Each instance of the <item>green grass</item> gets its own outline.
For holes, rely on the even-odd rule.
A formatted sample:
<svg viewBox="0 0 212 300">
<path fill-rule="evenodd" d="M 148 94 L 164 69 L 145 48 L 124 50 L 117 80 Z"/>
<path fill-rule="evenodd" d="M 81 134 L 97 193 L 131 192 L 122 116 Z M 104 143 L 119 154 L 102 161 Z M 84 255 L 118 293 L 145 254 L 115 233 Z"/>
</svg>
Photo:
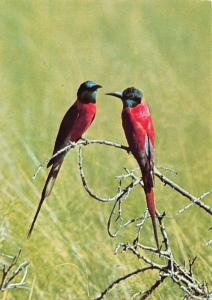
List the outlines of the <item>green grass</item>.
<svg viewBox="0 0 212 300">
<path fill-rule="evenodd" d="M 113 240 L 107 235 L 106 226 L 110 205 L 96 202 L 88 197 L 82 186 L 77 168 L 77 152 L 73 151 L 68 155 L 51 196 L 43 207 L 31 239 L 27 242 L 26 234 L 33 216 L 47 173 L 44 169 L 36 181 L 32 182 L 31 178 L 39 161 L 45 159 L 51 153 L 59 123 L 68 107 L 74 101 L 79 84 L 88 79 L 96 81 L 105 87 L 98 92 L 98 109 L 95 121 L 85 136 L 91 138 L 103 138 L 126 144 L 120 121 L 121 103 L 103 94 L 109 91 L 118 91 L 132 84 L 143 89 L 151 108 L 156 130 L 156 144 L 157 164 L 174 167 L 179 173 L 177 177 L 168 175 L 196 196 L 211 188 L 211 172 L 210 168 L 212 139 L 211 74 L 211 61 L 210 2 L 204 1 L 88 1 L 58 1 L 8 1 L 2 0 L 0 4 L 1 36 L 0 58 L 1 64 L 0 96 L 1 100 L 0 117 L 1 132 L 0 137 L 1 166 L 0 185 L 0 251 L 15 255 L 19 247 L 23 248 L 22 258 L 30 261 L 28 284 L 32 287 L 32 294 L 19 290 L 9 290 L 5 299 L 83 300 L 93 298 L 116 277 L 136 268 L 138 262 L 132 256 L 125 254 L 113 256 L 113 250 L 118 241 L 129 240 L 135 233 L 132 229 L 122 233 L 120 237 Z M 198 280 L 212 282 L 209 271 L 210 261 L 210 247 L 205 246 L 206 240 L 210 239 L 209 216 L 201 210 L 195 207 L 177 217 L 175 212 L 189 202 L 156 180 L 157 209 L 167 212 L 166 226 L 177 258 L 181 262 L 197 255 L 198 259 L 194 270 Z M 136 167 L 136 160 L 124 153 L 98 146 L 92 146 L 85 149 L 86 173 L 93 188 L 101 194 L 110 195 L 115 191 L 114 176 L 121 173 L 123 167 Z M 147 288 L 152 277 L 150 272 L 148 277 L 141 275 L 129 280 L 112 291 L 106 299 L 129 299 L 133 292 Z M 127 201 L 125 215 L 135 216 L 145 208 L 144 196 L 140 189 L 135 189 Z M 180 299 L 183 293 L 170 282 L 165 282 L 151 299 Z M 146 229 L 143 238 L 154 244 L 150 222 Z M 211 204 L 209 196 L 205 201 Z"/>
</svg>

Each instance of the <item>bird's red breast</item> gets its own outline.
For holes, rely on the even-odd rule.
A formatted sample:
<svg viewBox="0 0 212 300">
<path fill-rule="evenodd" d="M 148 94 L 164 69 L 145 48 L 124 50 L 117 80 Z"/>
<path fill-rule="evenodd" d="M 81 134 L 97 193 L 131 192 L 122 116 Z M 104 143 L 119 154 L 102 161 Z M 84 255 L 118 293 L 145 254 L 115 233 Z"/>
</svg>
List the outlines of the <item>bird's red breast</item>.
<svg viewBox="0 0 212 300">
<path fill-rule="evenodd" d="M 94 119 L 96 111 L 96 103 L 84 103 L 77 101 L 77 113 L 76 111 L 77 116 L 75 120 L 73 125 L 71 126 L 69 134 L 69 137 L 71 141 L 76 141 L 80 139 L 84 133 L 88 128 L 91 124 Z"/>
<path fill-rule="evenodd" d="M 154 150 L 154 128 L 149 108 L 146 102 L 143 98 L 140 104 L 134 107 L 127 107 L 123 109 L 122 114 L 122 122 L 125 133 L 127 140 L 132 152 L 138 161 L 140 159 L 140 151 L 144 149 L 147 153 L 147 138 L 151 145 L 153 152 Z"/>
</svg>

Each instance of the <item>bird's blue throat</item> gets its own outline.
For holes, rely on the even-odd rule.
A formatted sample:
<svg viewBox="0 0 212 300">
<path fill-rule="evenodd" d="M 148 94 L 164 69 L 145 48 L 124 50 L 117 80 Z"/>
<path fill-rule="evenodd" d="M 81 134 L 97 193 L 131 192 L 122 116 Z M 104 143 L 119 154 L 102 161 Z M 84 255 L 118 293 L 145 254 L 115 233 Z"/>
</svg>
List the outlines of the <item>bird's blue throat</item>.
<svg viewBox="0 0 212 300">
<path fill-rule="evenodd" d="M 94 103 L 96 102 L 96 98 L 97 90 L 93 91 L 86 91 L 81 94 L 79 101 L 83 103 Z"/>
<path fill-rule="evenodd" d="M 132 99 L 127 99 L 123 100 L 123 103 L 124 107 L 134 107 L 138 105 L 141 101 L 139 102 L 138 100 Z"/>
</svg>

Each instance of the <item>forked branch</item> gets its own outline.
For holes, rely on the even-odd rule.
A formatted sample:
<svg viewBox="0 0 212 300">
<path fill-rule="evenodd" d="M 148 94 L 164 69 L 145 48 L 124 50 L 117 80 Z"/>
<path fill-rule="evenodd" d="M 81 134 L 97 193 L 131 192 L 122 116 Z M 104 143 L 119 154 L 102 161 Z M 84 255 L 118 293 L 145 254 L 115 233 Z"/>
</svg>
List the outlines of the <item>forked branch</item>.
<svg viewBox="0 0 212 300">
<path fill-rule="evenodd" d="M 158 218 L 160 226 L 160 231 L 163 238 L 162 245 L 163 243 L 162 249 L 158 252 L 157 248 L 146 246 L 139 243 L 134 244 L 126 243 L 120 243 L 115 250 L 115 254 L 121 251 L 124 252 L 128 251 L 144 264 L 144 266 L 128 273 L 121 277 L 117 278 L 108 285 L 100 295 L 95 298 L 95 300 L 99 300 L 103 298 L 115 285 L 122 282 L 126 280 L 131 276 L 144 273 L 147 270 L 155 270 L 155 278 L 147 290 L 141 290 L 133 295 L 132 294 L 132 299 L 138 298 L 143 300 L 150 296 L 163 282 L 169 278 L 175 284 L 183 291 L 185 295 L 189 297 L 188 299 L 209 299 L 212 295 L 208 288 L 206 284 L 199 282 L 195 277 L 192 270 L 196 257 L 189 262 L 189 267 L 187 269 L 179 264 L 174 257 L 174 255 L 169 242 L 168 237 L 163 220 L 166 214 L 160 215 L 158 213 Z M 162 263 L 155 262 L 155 260 L 159 261 Z"/>
<path fill-rule="evenodd" d="M 211 215 L 212 215 L 212 208 L 203 202 L 203 199 L 211 193 L 212 189 L 208 192 L 204 193 L 199 197 L 196 197 L 190 193 L 170 179 L 164 175 L 155 167 L 154 170 L 155 176 L 160 179 L 163 184 L 169 186 L 174 190 L 179 193 L 190 201 L 191 205 L 183 209 L 187 209 L 193 205 L 197 205 Z M 105 140 L 99 140 L 81 139 L 77 142 L 69 142 L 65 147 L 61 149 L 52 156 L 41 163 L 38 167 L 36 172 L 32 178 L 35 179 L 43 166 L 47 165 L 49 161 L 53 158 L 57 157 L 59 154 L 70 151 L 70 150 L 80 146 L 86 146 L 95 144 L 98 145 L 103 145 L 115 148 L 126 151 L 127 153 L 131 153 L 129 147 L 111 141 Z M 140 178 L 135 176 L 135 170 L 131 170 L 133 171 L 127 176 L 132 178 L 133 186 L 128 186 L 125 191 L 123 189 L 120 193 L 115 195 L 111 197 L 101 197 L 92 192 L 89 187 L 82 168 L 82 161 L 83 159 L 81 154 L 79 158 L 79 163 L 80 173 L 83 185 L 86 190 L 90 196 L 99 201 L 105 202 L 109 202 L 116 201 L 118 197 L 124 197 L 129 190 L 133 190 L 131 189 L 140 182 Z"/>
<path fill-rule="evenodd" d="M 27 277 L 29 262 L 25 261 L 17 266 L 18 261 L 21 253 L 20 249 L 18 253 L 16 256 L 9 256 L 2 253 L 0 253 L 0 263 L 1 267 L 0 274 L 0 291 L 3 291 L 7 289 L 19 288 L 20 289 L 30 289 L 26 287 L 26 277 Z M 13 282 L 16 278 L 17 282 Z"/>
<path fill-rule="evenodd" d="M 131 277 L 143 274 L 147 271 L 154 270 L 155 278 L 148 289 L 139 291 L 132 296 L 132 298 L 146 299 L 149 296 L 168 278 L 184 292 L 184 299 L 210 299 L 212 295 L 206 284 L 197 280 L 193 273 L 192 269 L 197 258 L 190 259 L 188 269 L 180 265 L 174 257 L 174 252 L 170 245 L 167 231 L 164 224 L 165 213 L 161 215 L 157 213 L 162 239 L 162 245 L 160 251 L 156 248 L 140 243 L 140 235 L 148 218 L 148 210 L 145 211 L 143 216 L 123 221 L 122 212 L 122 204 L 128 197 L 130 193 L 138 184 L 143 187 L 142 179 L 136 173 L 137 169 L 133 170 L 124 169 L 125 173 L 115 177 L 118 182 L 117 189 L 113 196 L 102 197 L 92 190 L 89 185 L 83 167 L 83 156 L 82 147 L 94 144 L 104 145 L 129 152 L 129 148 L 120 144 L 104 140 L 93 140 L 83 139 L 75 143 L 71 143 L 59 151 L 39 166 L 37 171 L 34 177 L 36 177 L 43 165 L 47 164 L 49 160 L 64 152 L 79 147 L 79 163 L 78 163 L 82 184 L 89 196 L 98 201 L 109 203 L 114 202 L 108 219 L 108 223 L 107 227 L 108 233 L 111 237 L 117 237 L 118 233 L 129 225 L 134 224 L 137 229 L 137 237 L 131 242 L 123 243 L 119 243 L 115 250 L 115 254 L 118 254 L 121 250 L 125 252 L 128 251 L 138 259 L 143 265 L 135 270 L 132 271 L 113 280 L 95 299 L 98 300 L 102 299 L 116 286 Z M 154 172 L 155 176 L 165 185 L 170 187 L 179 194 L 191 202 L 183 207 L 178 213 L 182 213 L 194 205 L 200 208 L 205 212 L 212 215 L 212 208 L 203 202 L 204 198 L 212 192 L 211 190 L 203 194 L 199 197 L 194 196 L 176 183 L 164 175 L 155 167 Z M 117 229 L 113 231 L 111 228 L 115 222 Z M 125 179 L 130 179 L 130 183 L 124 184 Z M 211 244 L 209 240 L 208 245 Z"/>
</svg>

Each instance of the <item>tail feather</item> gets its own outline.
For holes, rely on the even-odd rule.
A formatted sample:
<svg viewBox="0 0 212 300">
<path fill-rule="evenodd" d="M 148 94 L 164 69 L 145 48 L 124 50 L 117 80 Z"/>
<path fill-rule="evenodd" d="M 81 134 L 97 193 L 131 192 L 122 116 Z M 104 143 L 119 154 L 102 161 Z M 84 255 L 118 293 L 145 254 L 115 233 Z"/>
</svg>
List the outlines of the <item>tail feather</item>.
<svg viewBox="0 0 212 300">
<path fill-rule="evenodd" d="M 44 186 L 39 204 L 34 217 L 30 228 L 28 233 L 27 237 L 30 238 L 32 232 L 36 221 L 41 208 L 45 198 L 49 196 L 51 192 L 58 174 L 62 164 L 63 160 L 62 161 L 60 160 L 61 161 L 53 165 L 50 171 Z"/>
<path fill-rule="evenodd" d="M 154 215 L 153 217 L 151 216 L 152 223 L 153 227 L 153 229 L 155 240 L 157 246 L 158 252 L 160 249 L 159 243 L 157 230 L 156 219 Z"/>
<path fill-rule="evenodd" d="M 151 217 L 153 229 L 155 240 L 158 250 L 158 252 L 160 248 L 159 245 L 158 235 L 157 231 L 156 220 L 155 214 L 156 216 L 155 208 L 154 197 L 154 193 L 152 188 L 151 187 L 150 191 L 145 191 L 146 195 L 146 198 L 148 209 L 149 212 Z"/>
</svg>

